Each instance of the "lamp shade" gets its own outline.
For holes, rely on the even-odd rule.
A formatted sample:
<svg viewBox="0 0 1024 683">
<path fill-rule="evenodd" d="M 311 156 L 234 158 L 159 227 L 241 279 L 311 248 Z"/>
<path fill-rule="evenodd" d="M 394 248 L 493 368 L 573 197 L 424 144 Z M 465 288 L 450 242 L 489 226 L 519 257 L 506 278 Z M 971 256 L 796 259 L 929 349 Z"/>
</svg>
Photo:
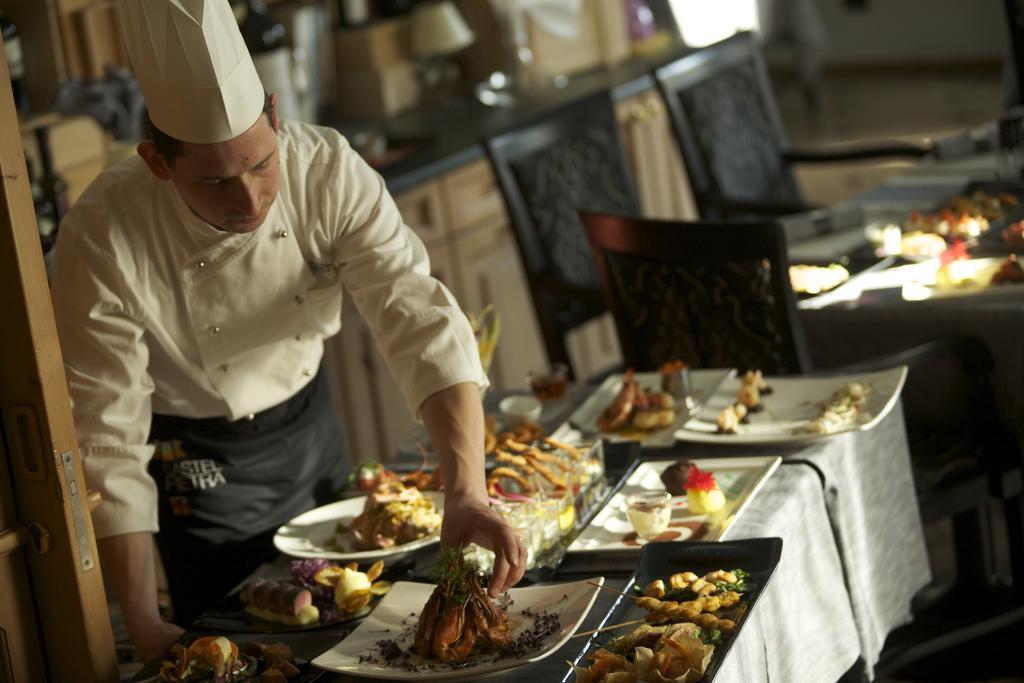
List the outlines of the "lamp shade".
<svg viewBox="0 0 1024 683">
<path fill-rule="evenodd" d="M 476 37 L 451 0 L 443 0 L 439 2 L 420 3 L 414 11 L 412 19 L 412 45 L 414 53 L 420 57 L 426 57 L 451 54 L 471 45 Z"/>
</svg>

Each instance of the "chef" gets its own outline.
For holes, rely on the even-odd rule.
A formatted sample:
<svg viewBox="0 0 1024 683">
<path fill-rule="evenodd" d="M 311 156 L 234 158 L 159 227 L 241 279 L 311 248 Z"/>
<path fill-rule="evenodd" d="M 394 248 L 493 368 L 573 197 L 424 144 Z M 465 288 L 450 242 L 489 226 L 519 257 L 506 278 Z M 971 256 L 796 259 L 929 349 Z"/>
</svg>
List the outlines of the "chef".
<svg viewBox="0 0 1024 683">
<path fill-rule="evenodd" d="M 490 588 L 494 595 L 521 579 L 526 553 L 512 529 L 486 505 L 480 389 L 486 386 L 472 331 L 451 293 L 430 274 L 426 249 L 401 218 L 381 179 L 334 130 L 276 120 L 273 97 L 266 95 L 225 0 L 120 0 L 124 40 L 148 107 L 149 139 L 138 146 L 138 156 L 114 165 L 91 184 L 62 223 L 51 288 L 87 482 L 104 497 L 93 518 L 106 578 L 122 605 L 125 623 L 142 659 L 152 658 L 182 633 L 180 626 L 162 621 L 157 606 L 153 533 L 166 571 L 177 625 L 185 625 L 261 563 L 274 557 L 273 530 L 297 514 L 330 501 L 345 479 L 348 466 L 321 363 L 325 339 L 339 331 L 343 288 L 369 323 L 412 412 L 423 420 L 438 455 L 445 483 L 443 543 L 477 542 L 497 552 Z"/>
</svg>

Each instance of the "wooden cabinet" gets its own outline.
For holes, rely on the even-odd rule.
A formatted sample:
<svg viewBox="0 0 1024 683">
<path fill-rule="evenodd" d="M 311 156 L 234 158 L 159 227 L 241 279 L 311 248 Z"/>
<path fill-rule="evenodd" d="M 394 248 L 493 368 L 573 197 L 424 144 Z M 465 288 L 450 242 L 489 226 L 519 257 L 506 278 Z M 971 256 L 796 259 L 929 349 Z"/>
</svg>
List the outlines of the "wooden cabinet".
<svg viewBox="0 0 1024 683">
<path fill-rule="evenodd" d="M 644 216 L 655 218 L 695 220 L 698 216 L 690 185 L 672 129 L 667 109 L 659 93 L 652 89 L 618 102 L 616 106 L 618 118 L 621 126 L 623 142 L 630 160 Z"/>
</svg>

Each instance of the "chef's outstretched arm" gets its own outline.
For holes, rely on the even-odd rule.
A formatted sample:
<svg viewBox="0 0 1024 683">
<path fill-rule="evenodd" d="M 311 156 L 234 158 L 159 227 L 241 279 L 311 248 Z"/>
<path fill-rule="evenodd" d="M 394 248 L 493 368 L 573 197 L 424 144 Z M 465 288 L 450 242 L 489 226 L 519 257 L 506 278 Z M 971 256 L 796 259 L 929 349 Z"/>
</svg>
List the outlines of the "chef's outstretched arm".
<svg viewBox="0 0 1024 683">
<path fill-rule="evenodd" d="M 421 414 L 442 469 L 445 498 L 442 544 L 456 546 L 471 542 L 495 551 L 495 561 L 493 574 L 489 583 L 489 592 L 493 598 L 522 579 L 526 566 L 527 552 L 520 538 L 502 517 L 488 506 L 486 489 L 483 446 L 484 440 L 484 419 L 478 386 L 473 383 L 459 383 L 441 390 L 429 396 L 422 405 Z"/>
<path fill-rule="evenodd" d="M 114 590 L 122 609 L 126 627 L 140 657 L 144 661 L 148 661 L 162 654 L 184 631 L 176 625 L 163 621 L 158 611 L 153 533 L 135 532 L 103 538 L 98 541 L 105 578 L 109 586 Z"/>
</svg>

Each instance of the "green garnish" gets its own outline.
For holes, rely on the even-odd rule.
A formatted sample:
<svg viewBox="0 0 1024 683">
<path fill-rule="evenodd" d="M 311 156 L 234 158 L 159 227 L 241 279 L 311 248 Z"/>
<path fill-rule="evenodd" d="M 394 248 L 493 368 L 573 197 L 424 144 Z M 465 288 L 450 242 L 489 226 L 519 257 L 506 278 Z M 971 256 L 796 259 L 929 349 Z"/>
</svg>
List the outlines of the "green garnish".
<svg viewBox="0 0 1024 683">
<path fill-rule="evenodd" d="M 465 600 L 468 595 L 466 589 L 470 581 L 478 580 L 480 569 L 476 562 L 466 558 L 462 548 L 448 547 L 440 552 L 438 562 L 433 572 L 433 577 L 444 592 L 448 593 L 457 601 Z"/>
<path fill-rule="evenodd" d="M 699 635 L 700 640 L 705 644 L 718 646 L 722 644 L 722 632 L 717 629 L 712 629 L 708 631 L 701 629 Z"/>
</svg>

